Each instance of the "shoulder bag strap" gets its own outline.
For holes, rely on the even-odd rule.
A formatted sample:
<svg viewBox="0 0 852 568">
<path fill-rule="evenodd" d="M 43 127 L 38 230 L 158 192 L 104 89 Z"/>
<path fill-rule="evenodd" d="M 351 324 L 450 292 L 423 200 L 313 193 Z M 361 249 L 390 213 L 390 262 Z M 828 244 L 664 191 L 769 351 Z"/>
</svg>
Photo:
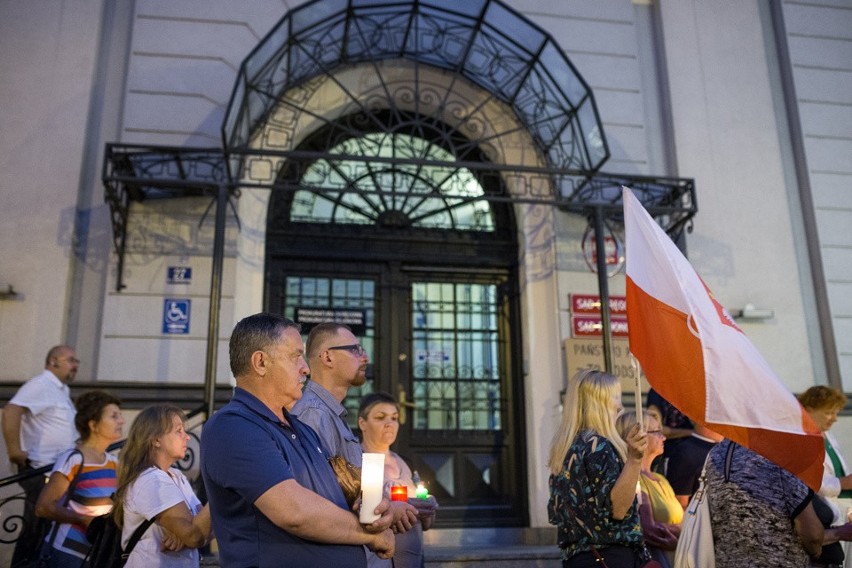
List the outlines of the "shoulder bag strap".
<svg viewBox="0 0 852 568">
<path fill-rule="evenodd" d="M 130 554 L 138 542 L 154 521 L 153 517 L 152 519 L 147 519 L 137 527 L 129 540 L 126 548 L 122 549 L 122 555 L 123 563 L 125 563 Z"/>
<path fill-rule="evenodd" d="M 736 444 L 736 443 L 730 440 L 729 446 L 726 453 L 724 473 L 724 478 L 726 482 L 730 481 L 730 477 L 732 461 L 732 457 Z"/>
<path fill-rule="evenodd" d="M 592 553 L 595 558 L 597 564 L 598 564 L 603 568 L 609 568 L 605 561 L 603 557 L 594 546 L 590 544 Z"/>
<path fill-rule="evenodd" d="M 67 507 L 68 503 L 80 477 L 79 474 L 82 470 L 84 465 L 85 459 L 83 454 L 80 450 L 75 448 L 69 455 L 66 460 L 66 464 L 74 454 L 79 454 L 81 459 L 80 466 L 78 470 L 78 474 L 71 480 L 61 505 L 63 508 Z M 57 534 L 60 522 L 54 521 L 50 537 L 46 542 L 48 548 L 52 548 Z"/>
</svg>

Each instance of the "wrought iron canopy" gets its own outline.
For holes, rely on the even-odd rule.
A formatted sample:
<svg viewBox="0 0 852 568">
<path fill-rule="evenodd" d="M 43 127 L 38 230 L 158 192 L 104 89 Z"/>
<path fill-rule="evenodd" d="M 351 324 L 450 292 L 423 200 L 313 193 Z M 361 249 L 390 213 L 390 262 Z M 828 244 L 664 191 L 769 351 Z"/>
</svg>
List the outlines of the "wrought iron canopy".
<svg viewBox="0 0 852 568">
<path fill-rule="evenodd" d="M 370 66 L 381 76 L 380 61 L 402 60 L 447 71 L 478 86 L 511 109 L 551 166 L 596 172 L 610 156 L 595 100 L 589 87 L 550 35 L 498 0 L 313 0 L 290 11 L 255 48 L 241 66 L 222 127 L 224 148 L 247 149 L 259 123 L 263 122 L 285 93 L 320 76 L 332 76 L 341 68 L 362 65 Z M 380 81 L 386 86 L 391 81 L 383 76 Z"/>
<path fill-rule="evenodd" d="M 552 37 L 498 0 L 314 0 L 288 12 L 242 63 L 222 126 L 223 148 L 195 148 L 107 144 L 102 176 L 112 216 L 114 243 L 119 256 L 119 289 L 130 202 L 182 196 L 218 196 L 222 187 L 233 197 L 244 187 L 294 193 L 302 189 L 318 195 L 369 194 L 369 186 L 350 184 L 331 185 L 314 177 L 298 175 L 319 163 L 342 169 L 412 171 L 422 167 L 450 173 L 465 167 L 485 187 L 500 188 L 469 199 L 548 205 L 591 217 L 602 212 L 610 220 L 621 221 L 621 185 L 628 185 L 669 234 L 678 235 L 697 211 L 693 180 L 600 172 L 610 154 L 592 92 Z M 346 154 L 342 140 L 356 140 L 371 132 L 417 136 L 451 150 L 452 159 L 435 159 L 435 154 L 394 155 Z M 501 155 L 496 149 L 502 139 L 521 132 L 535 150 L 535 164 Z M 251 163 L 286 164 L 287 176 L 274 169 L 268 177 L 252 175 Z M 277 143 L 269 143 L 264 124 L 288 125 L 272 133 Z M 333 112 L 324 106 L 330 92 L 337 99 Z M 304 103 L 324 88 L 331 89 L 310 104 Z M 371 91 L 359 91 L 352 85 L 369 83 Z M 326 133 L 318 143 L 315 134 Z"/>
</svg>

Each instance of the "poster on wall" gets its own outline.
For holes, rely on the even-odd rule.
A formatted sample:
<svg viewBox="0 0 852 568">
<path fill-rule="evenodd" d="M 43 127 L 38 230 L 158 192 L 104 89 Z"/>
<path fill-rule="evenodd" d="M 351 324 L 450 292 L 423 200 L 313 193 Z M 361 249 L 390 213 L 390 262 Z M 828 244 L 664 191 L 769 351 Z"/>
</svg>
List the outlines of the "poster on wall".
<svg viewBox="0 0 852 568">
<path fill-rule="evenodd" d="M 190 329 L 191 305 L 191 299 L 187 299 L 165 298 L 164 303 L 162 322 L 162 334 L 188 334 Z"/>
<path fill-rule="evenodd" d="M 594 339 L 580 338 L 564 339 L 563 345 L 565 356 L 567 376 L 570 377 L 579 371 L 585 369 L 593 369 L 600 370 L 604 369 L 604 360 L 602 340 L 598 338 Z M 612 340 L 612 359 L 613 365 L 612 374 L 621 381 L 623 395 L 635 392 L 633 370 L 629 355 L 629 344 L 627 340 Z M 641 380 L 642 393 L 647 392 L 650 387 L 643 373 Z"/>
<path fill-rule="evenodd" d="M 366 310 L 359 309 L 324 307 L 296 307 L 294 314 L 295 322 L 301 324 L 301 330 L 302 334 L 307 334 L 316 324 L 327 322 L 331 322 L 345 324 L 351 329 L 353 334 L 360 337 L 364 336 L 366 332 Z"/>
</svg>

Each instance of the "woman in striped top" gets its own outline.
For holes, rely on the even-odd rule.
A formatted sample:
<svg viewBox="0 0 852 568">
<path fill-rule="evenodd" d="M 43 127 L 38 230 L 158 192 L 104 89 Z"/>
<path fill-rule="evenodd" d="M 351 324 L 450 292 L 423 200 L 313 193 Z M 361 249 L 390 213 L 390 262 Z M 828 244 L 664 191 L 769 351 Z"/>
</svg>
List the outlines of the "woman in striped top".
<svg viewBox="0 0 852 568">
<path fill-rule="evenodd" d="M 47 484 L 40 494 L 36 507 L 36 515 L 54 521 L 43 546 L 51 546 L 49 565 L 54 568 L 80 567 L 88 551 L 90 545 L 85 536 L 86 527 L 92 518 L 108 513 L 112 508 L 112 496 L 116 489 L 117 457 L 107 452 L 108 446 L 122 438 L 125 421 L 120 409 L 120 401 L 108 392 L 96 390 L 85 393 L 78 397 L 75 404 L 77 412 L 75 422 L 80 437 L 75 447 L 59 454 Z M 70 497 L 65 498 L 70 489 Z"/>
</svg>

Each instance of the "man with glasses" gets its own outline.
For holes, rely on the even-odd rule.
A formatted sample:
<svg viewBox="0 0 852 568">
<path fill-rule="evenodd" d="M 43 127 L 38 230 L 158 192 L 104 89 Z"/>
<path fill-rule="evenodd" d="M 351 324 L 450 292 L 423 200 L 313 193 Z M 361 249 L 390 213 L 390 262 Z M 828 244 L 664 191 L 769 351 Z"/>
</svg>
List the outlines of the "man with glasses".
<svg viewBox="0 0 852 568">
<path fill-rule="evenodd" d="M 346 422 L 347 411 L 342 404 L 349 388 L 362 386 L 366 381 L 366 369 L 369 359 L 364 349 L 347 325 L 327 322 L 316 325 L 311 331 L 306 342 L 306 355 L 310 371 L 310 381 L 306 384 L 302 398 L 294 406 L 292 413 L 315 430 L 322 439 L 331 455 L 340 455 L 354 465 L 360 467 L 362 460 L 362 450 L 359 440 Z"/>
<path fill-rule="evenodd" d="M 362 465 L 362 446 L 346 421 L 347 411 L 342 403 L 349 388 L 363 385 L 366 381 L 366 369 L 369 359 L 365 351 L 349 327 L 343 324 L 327 322 L 316 325 L 309 334 L 306 343 L 306 354 L 310 371 L 310 380 L 306 384 L 302 398 L 297 401 L 291 412 L 302 422 L 312 427 L 324 444 L 331 456 L 341 455 L 350 463 L 358 467 Z M 395 532 L 405 532 L 415 525 L 418 518 L 417 509 L 405 502 L 395 501 L 391 505 L 394 521 L 393 527 Z M 373 567 L 383 565 L 374 555 L 368 555 L 369 566 Z"/>
<path fill-rule="evenodd" d="M 330 566 L 336 568 L 367 568 L 363 545 L 382 557 L 390 558 L 394 550 L 394 538 L 389 528 L 392 520 L 387 512 L 387 501 L 382 502 L 375 511 L 383 516 L 370 525 L 362 525 L 349 508 L 319 437 L 291 414 L 293 406 L 302 395 L 302 385 L 308 372 L 299 325 L 277 314 L 261 313 L 241 319 L 235 327 L 229 342 L 230 365 L 237 384 L 231 401 L 206 422 L 201 440 L 201 471 L 209 499 L 213 528 L 219 547 L 221 566 L 292 567 Z"/>
<path fill-rule="evenodd" d="M 3 409 L 2 428 L 10 462 L 17 467 L 19 474 L 52 464 L 60 453 L 74 446 L 77 435 L 74 423 L 76 411 L 70 396 L 69 384 L 74 380 L 80 363 L 73 348 L 64 344 L 52 347 L 47 354 L 44 371 L 24 383 Z M 18 537 L 11 565 L 15 567 L 22 564 L 39 549 L 41 531 L 36 522 L 35 506 L 39 493 L 46 483 L 42 474 L 19 481 L 25 493 L 23 525 Z"/>
</svg>

